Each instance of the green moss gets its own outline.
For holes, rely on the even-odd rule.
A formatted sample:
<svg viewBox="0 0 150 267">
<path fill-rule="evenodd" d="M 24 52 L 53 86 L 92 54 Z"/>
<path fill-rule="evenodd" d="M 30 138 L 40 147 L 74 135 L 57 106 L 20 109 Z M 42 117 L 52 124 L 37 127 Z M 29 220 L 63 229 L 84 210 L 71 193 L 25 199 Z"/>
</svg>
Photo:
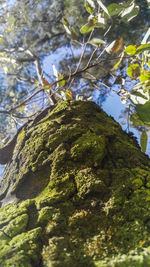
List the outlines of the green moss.
<svg viewBox="0 0 150 267">
<path fill-rule="evenodd" d="M 72 174 L 66 173 L 65 176 L 59 177 L 56 176 L 55 178 L 53 177 L 46 188 L 43 191 L 40 196 L 40 197 L 37 198 L 37 201 L 40 200 L 40 202 L 44 199 L 48 197 L 53 200 L 55 199 L 58 201 L 68 198 L 74 194 L 76 190 L 75 184 L 74 183 L 74 179 Z"/>
<path fill-rule="evenodd" d="M 14 154 L 15 154 L 18 148 L 18 147 L 22 146 L 23 143 L 26 136 L 26 132 L 25 132 L 24 128 L 23 128 L 18 135 L 17 140 L 17 146 L 15 147 Z"/>
<path fill-rule="evenodd" d="M 42 208 L 39 212 L 39 214 L 37 222 L 38 224 L 43 225 L 43 224 L 48 222 L 48 221 L 52 220 L 54 211 L 55 210 L 51 207 L 46 207 Z"/>
<path fill-rule="evenodd" d="M 106 138 L 103 136 L 98 136 L 89 132 L 87 132 L 80 137 L 74 142 L 73 142 L 71 150 L 71 156 L 74 160 L 79 161 L 81 161 L 83 158 L 86 163 L 87 161 L 88 166 L 96 164 L 100 165 L 104 158 L 106 154 Z"/>
<path fill-rule="evenodd" d="M 46 151 L 41 151 L 38 156 L 36 160 L 32 165 L 31 169 L 34 173 L 37 169 L 38 171 L 42 165 L 43 161 L 48 157 L 48 152 Z"/>
<path fill-rule="evenodd" d="M 32 230 L 28 231 L 24 233 L 22 233 L 16 236 L 11 240 L 9 244 L 14 247 L 17 248 L 25 249 L 25 247 L 28 248 L 32 249 L 31 250 L 39 246 L 37 245 L 39 244 L 35 244 L 35 240 L 37 240 L 41 233 L 42 229 L 39 227 L 37 228 L 36 228 Z"/>
<path fill-rule="evenodd" d="M 18 216 L 19 216 L 27 212 L 27 210 L 25 206 L 20 208 L 17 204 L 10 204 L 12 205 L 8 205 L 0 209 L 0 226 L 4 225 L 10 222 L 10 221 Z"/>
<path fill-rule="evenodd" d="M 80 171 L 79 171 L 75 177 L 76 184 L 77 188 L 78 195 L 81 197 L 85 197 L 87 195 L 91 193 L 89 192 L 98 193 L 103 196 L 105 192 L 108 192 L 108 188 L 105 185 L 101 177 L 97 176 L 93 170 L 89 168 L 85 169 L 84 169 Z"/>
<path fill-rule="evenodd" d="M 21 215 L 16 217 L 15 219 L 11 220 L 11 222 L 6 226 L 2 228 L 2 232 L 3 230 L 6 234 L 7 235 L 10 237 L 12 237 L 22 232 L 23 231 L 25 231 L 27 224 L 28 220 L 28 216 L 27 214 L 23 214 Z"/>
<path fill-rule="evenodd" d="M 1 267 L 23 267 L 27 266 L 28 267 L 32 267 L 33 265 L 31 260 L 30 257 L 24 254 L 24 251 L 22 251 L 18 252 L 14 257 L 13 255 L 10 259 L 6 258 L 5 261 L 0 263 L 1 265 Z"/>
<path fill-rule="evenodd" d="M 13 159 L 5 173 L 1 188 L 1 198 L 4 205 L 3 198 L 4 191 L 15 194 L 20 203 L 8 205 L 0 209 L 0 266 L 10 266 L 55 266 L 87 266 L 91 267 L 98 266 L 141 266 L 149 263 L 149 250 L 150 242 L 149 237 L 150 221 L 149 217 L 150 211 L 150 164 L 146 156 L 140 150 L 135 140 L 129 137 L 113 119 L 108 116 L 95 104 L 91 102 L 73 101 L 62 102 L 33 127 L 20 132 Z M 131 250 L 135 254 L 130 254 Z"/>
</svg>

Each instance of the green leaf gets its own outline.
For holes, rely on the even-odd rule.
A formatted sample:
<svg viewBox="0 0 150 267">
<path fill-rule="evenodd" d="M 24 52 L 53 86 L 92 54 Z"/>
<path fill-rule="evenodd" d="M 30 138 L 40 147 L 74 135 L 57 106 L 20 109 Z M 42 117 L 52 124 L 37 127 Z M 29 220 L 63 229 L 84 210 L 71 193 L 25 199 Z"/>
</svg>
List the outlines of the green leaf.
<svg viewBox="0 0 150 267">
<path fill-rule="evenodd" d="M 148 141 L 147 143 L 148 139 L 148 136 L 146 131 L 144 130 L 141 135 L 140 142 L 142 150 L 145 154 L 146 151 L 147 145 Z"/>
<path fill-rule="evenodd" d="M 140 68 L 139 64 L 132 64 L 134 65 L 129 65 L 129 67 L 127 69 L 127 73 L 131 78 L 136 79 L 138 76 L 139 78 L 140 72 Z"/>
<path fill-rule="evenodd" d="M 149 52 L 150 48 L 150 44 L 142 44 L 144 45 L 140 45 L 136 50 L 136 54 L 138 54 L 148 50 Z"/>
<path fill-rule="evenodd" d="M 107 8 L 102 2 L 101 0 L 97 0 L 98 5 L 99 5 L 106 14 L 110 17 L 110 15 Z"/>
<path fill-rule="evenodd" d="M 150 86 L 146 86 L 143 90 L 143 92 L 146 92 L 150 90 Z"/>
<path fill-rule="evenodd" d="M 133 88 L 133 89 L 138 90 L 138 89 L 142 89 L 143 85 L 143 83 L 142 82 L 138 82 L 140 83 L 135 84 Z"/>
<path fill-rule="evenodd" d="M 127 22 L 131 21 L 134 17 L 138 15 L 139 9 L 139 8 L 137 5 L 136 7 L 134 3 L 131 5 L 123 11 L 121 15 L 123 22 L 127 23 Z"/>
<path fill-rule="evenodd" d="M 94 39 L 91 39 L 89 43 L 94 46 L 100 46 L 105 44 L 105 41 L 101 40 L 103 39 L 96 38 L 92 38 Z"/>
<path fill-rule="evenodd" d="M 124 51 L 125 52 L 131 55 L 135 55 L 136 51 L 137 51 L 136 46 L 137 45 L 130 45 L 126 47 Z"/>
<path fill-rule="evenodd" d="M 59 82 L 59 86 L 64 86 L 66 84 L 66 80 L 65 79 Z M 64 75 L 62 74 L 60 74 L 58 78 L 58 80 L 60 80 L 64 78 Z"/>
<path fill-rule="evenodd" d="M 132 95 L 143 98 L 143 99 L 147 100 L 149 99 L 145 96 L 147 95 L 144 95 L 141 93 L 137 91 L 133 92 L 130 94 Z"/>
<path fill-rule="evenodd" d="M 140 87 L 140 89 L 133 91 L 130 93 L 130 99 L 132 103 L 136 105 L 138 104 L 142 104 L 142 105 L 146 103 L 149 99 L 149 96 L 147 92 L 144 93 L 143 89 Z"/>
<path fill-rule="evenodd" d="M 122 53 L 120 60 L 114 65 L 113 70 L 117 70 L 123 59 L 124 55 L 124 53 Z"/>
<path fill-rule="evenodd" d="M 147 101 L 146 103 L 142 105 L 143 104 L 139 104 L 135 106 L 137 107 L 135 109 L 140 119 L 144 122 L 150 122 L 150 101 Z"/>
<path fill-rule="evenodd" d="M 44 85 L 42 88 L 46 90 L 52 90 L 52 88 L 48 85 Z"/>
<path fill-rule="evenodd" d="M 112 4 L 110 4 L 107 8 L 110 15 L 111 16 L 119 15 L 119 14 L 123 9 L 123 7 L 118 4 L 114 3 Z"/>
<path fill-rule="evenodd" d="M 97 23 L 95 26 L 95 28 L 105 28 L 105 24 L 101 23 Z"/>
<path fill-rule="evenodd" d="M 95 10 L 95 5 L 93 1 L 91 0 L 85 0 L 85 6 L 88 13 L 93 14 L 94 8 Z"/>
<path fill-rule="evenodd" d="M 139 119 L 139 118 L 136 112 L 135 112 L 133 113 L 132 113 L 130 117 L 130 121 L 133 122 L 134 127 L 135 126 L 140 126 L 138 125 L 144 126 L 145 125 L 143 121 Z"/>
<path fill-rule="evenodd" d="M 61 21 L 63 24 L 64 25 L 65 25 L 69 26 L 69 22 L 64 16 Z"/>
<path fill-rule="evenodd" d="M 91 31 L 95 28 L 95 25 L 92 24 L 92 25 L 88 23 L 86 24 L 85 25 L 81 27 L 80 32 L 83 34 L 85 34 Z"/>
<path fill-rule="evenodd" d="M 141 74 L 139 78 L 141 82 L 143 82 L 150 81 L 150 71 L 146 70 L 142 70 L 141 73 Z"/>
</svg>

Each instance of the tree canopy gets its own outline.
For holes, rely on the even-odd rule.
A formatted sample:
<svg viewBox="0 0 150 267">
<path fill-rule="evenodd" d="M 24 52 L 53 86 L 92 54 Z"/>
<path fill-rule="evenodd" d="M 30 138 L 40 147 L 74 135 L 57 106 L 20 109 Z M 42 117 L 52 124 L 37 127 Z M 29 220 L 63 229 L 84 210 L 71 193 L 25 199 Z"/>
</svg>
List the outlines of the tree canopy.
<svg viewBox="0 0 150 267">
<path fill-rule="evenodd" d="M 0 111 L 1 119 L 1 137 L 6 137 L 6 132 L 15 131 L 16 126 L 17 127 L 35 114 L 39 110 L 62 99 L 73 98 L 89 98 L 94 90 L 98 90 L 101 95 L 107 95 L 108 90 L 112 90 L 112 84 L 118 84 L 118 88 L 115 93 L 120 95 L 123 101 L 131 101 L 132 96 L 127 87 L 129 81 L 140 79 L 140 82 L 135 89 L 137 94 L 149 101 L 148 95 L 149 89 L 149 71 L 145 65 L 146 63 L 149 68 L 149 46 L 148 42 L 149 34 L 148 27 L 149 1 L 114 1 L 87 0 L 85 1 L 41 1 L 25 1 L 21 2 L 17 0 L 15 1 L 5 1 L 1 2 L 1 19 L 0 48 L 1 84 L 0 99 L 1 107 Z M 57 63 L 52 66 L 50 61 L 46 70 L 43 64 L 44 59 L 49 55 L 56 54 L 59 48 L 62 48 L 62 55 Z M 141 117 L 140 109 L 136 106 L 136 117 L 138 110 L 140 119 Z M 142 34 L 146 35 L 146 31 L 148 36 L 143 39 Z M 133 116 L 134 123 L 138 119 Z M 138 46 L 143 41 L 142 46 Z M 47 71 L 48 67 L 51 71 Z"/>
</svg>

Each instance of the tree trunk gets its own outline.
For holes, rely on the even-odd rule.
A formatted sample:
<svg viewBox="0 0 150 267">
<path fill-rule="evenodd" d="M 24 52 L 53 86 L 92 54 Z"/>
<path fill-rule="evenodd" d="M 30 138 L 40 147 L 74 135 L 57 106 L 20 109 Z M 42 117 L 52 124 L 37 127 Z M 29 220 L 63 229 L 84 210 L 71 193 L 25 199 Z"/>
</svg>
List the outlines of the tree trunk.
<svg viewBox="0 0 150 267">
<path fill-rule="evenodd" d="M 92 102 L 76 101 L 63 101 L 41 120 L 36 122 L 34 126 L 23 129 L 19 133 L 11 162 L 7 166 L 1 184 L 0 197 L 1 201 L 0 216 L 0 266 L 26 266 L 46 266 L 50 267 L 99 266 L 150 266 L 150 240 L 149 236 L 150 226 L 150 162 L 147 156 L 142 153 L 135 139 L 123 131 L 118 123 L 104 113 L 101 108 Z"/>
</svg>

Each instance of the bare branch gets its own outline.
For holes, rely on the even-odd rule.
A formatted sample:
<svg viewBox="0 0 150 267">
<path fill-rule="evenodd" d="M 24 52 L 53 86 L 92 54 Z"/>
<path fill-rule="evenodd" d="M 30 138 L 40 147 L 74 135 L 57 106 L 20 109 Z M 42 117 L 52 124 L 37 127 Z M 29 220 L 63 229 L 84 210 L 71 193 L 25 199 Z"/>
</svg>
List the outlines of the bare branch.
<svg viewBox="0 0 150 267">
<path fill-rule="evenodd" d="M 87 45 L 88 45 L 89 41 L 90 41 L 93 34 L 94 30 L 92 30 L 89 37 L 87 41 L 84 45 L 83 48 L 79 61 L 76 69 L 73 74 L 76 74 L 78 71 L 80 66 L 85 53 Z"/>
</svg>

